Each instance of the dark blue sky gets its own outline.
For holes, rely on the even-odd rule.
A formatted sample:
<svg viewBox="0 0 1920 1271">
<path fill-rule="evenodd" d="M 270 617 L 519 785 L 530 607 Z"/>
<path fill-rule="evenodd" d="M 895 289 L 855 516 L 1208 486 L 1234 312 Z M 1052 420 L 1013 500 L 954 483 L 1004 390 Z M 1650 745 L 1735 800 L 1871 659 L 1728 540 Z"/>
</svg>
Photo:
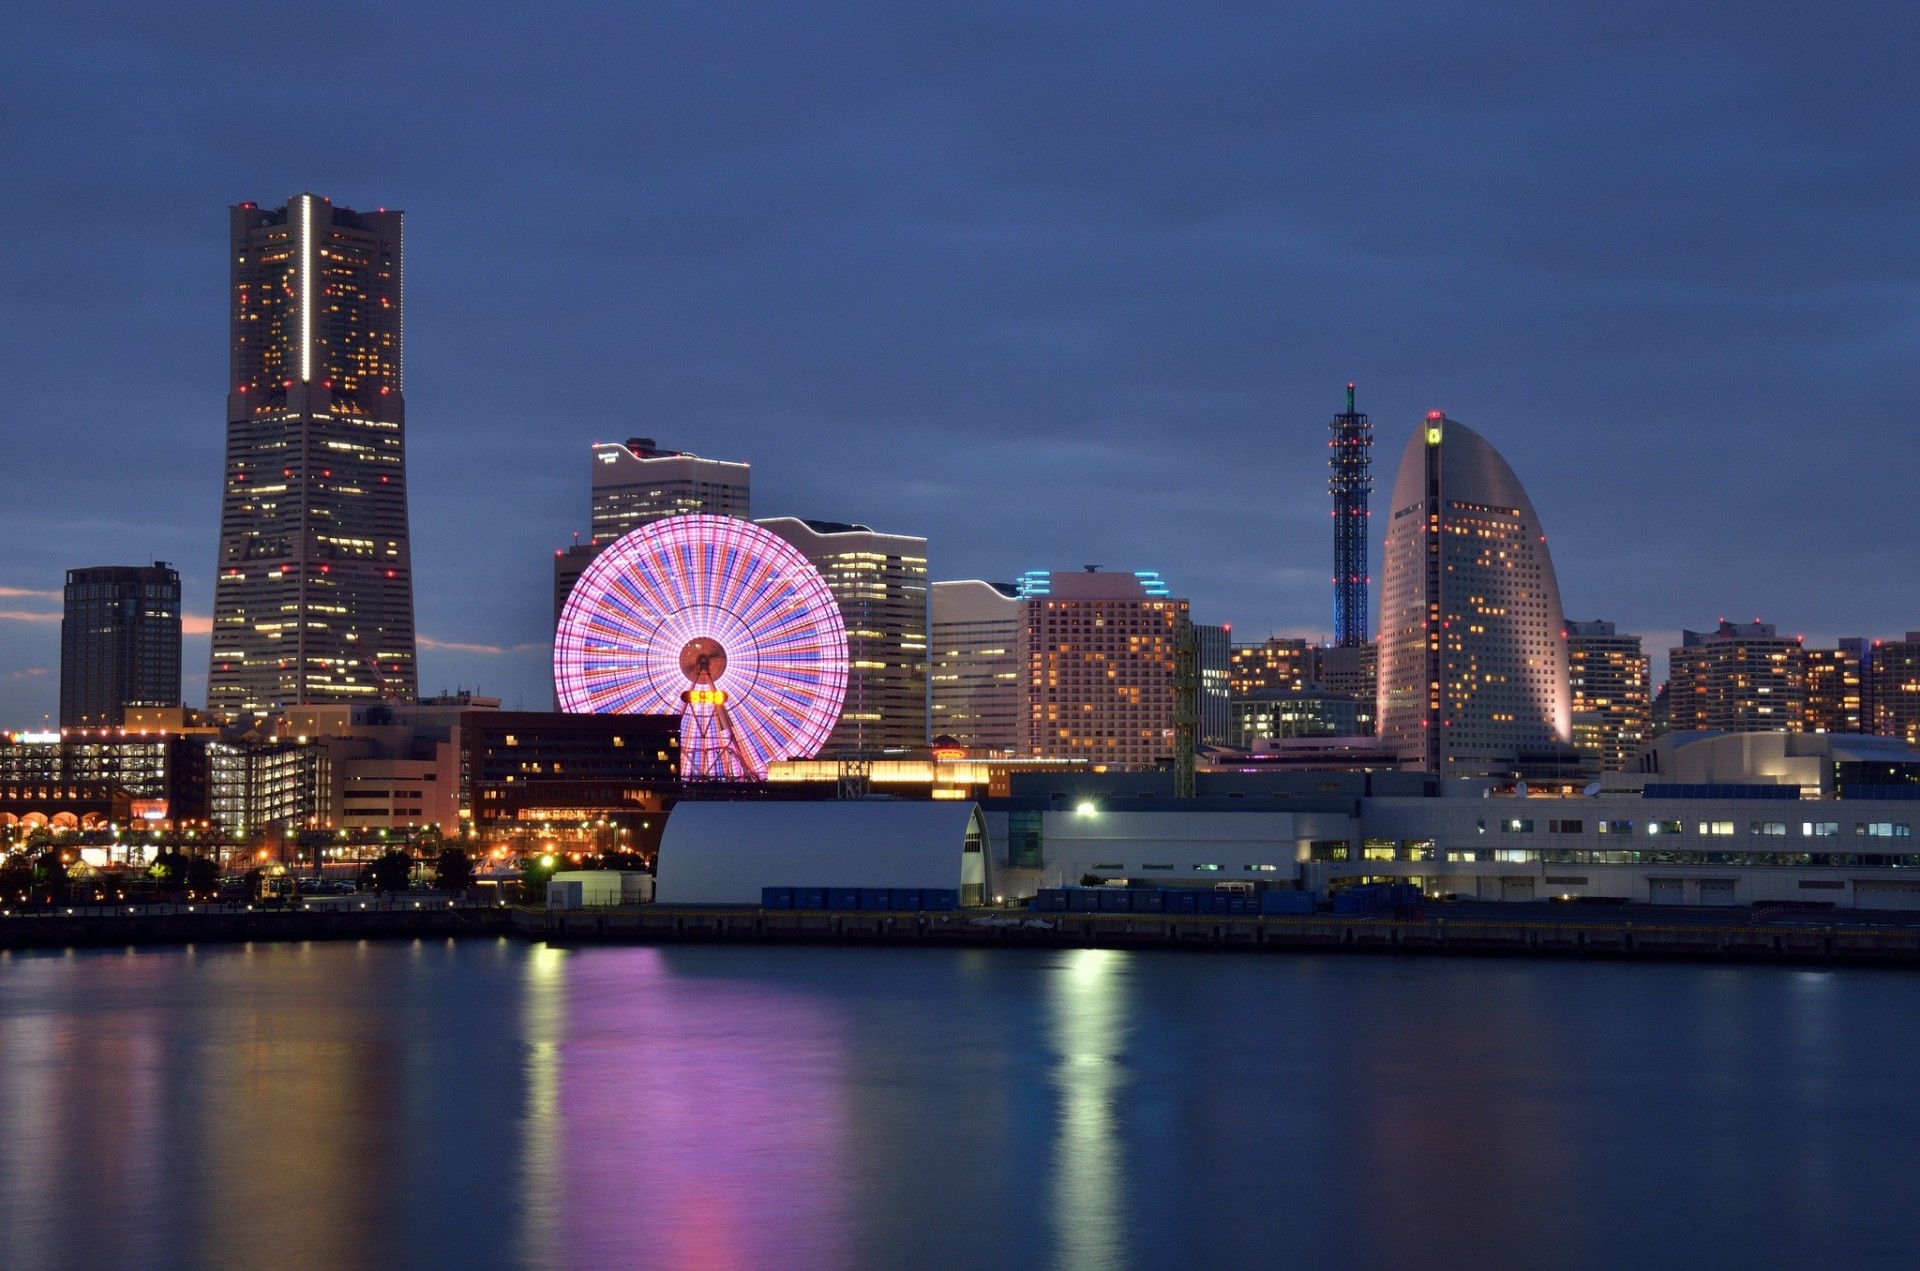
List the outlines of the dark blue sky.
<svg viewBox="0 0 1920 1271">
<path fill-rule="evenodd" d="M 586 525 L 587 443 L 635 435 L 754 464 L 754 508 L 929 534 L 934 577 L 1008 577 L 1027 568 L 1153 568 L 1237 634 L 1323 634 L 1331 624 L 1324 428 L 1350 377 L 1377 426 L 1380 488 L 1420 413 L 1441 406 L 1506 453 L 1546 522 L 1569 616 L 1612 618 L 1662 649 L 1681 627 L 1759 615 L 1815 639 L 1920 628 L 1912 522 L 1920 117 L 1910 84 L 1920 10 L 1904 5 L 1415 3 L 927 6 L 816 4 L 25 4 L 0 15 L 0 367 L 10 496 L 0 506 L 0 724 L 33 723 L 57 701 L 57 593 L 66 567 L 172 559 L 204 631 L 217 527 L 225 360 L 225 206 L 313 189 L 344 204 L 408 211 L 407 395 L 423 691 L 461 684 L 544 705 L 551 550 Z M 189 639 L 187 698 L 202 700 L 206 642 Z"/>
</svg>

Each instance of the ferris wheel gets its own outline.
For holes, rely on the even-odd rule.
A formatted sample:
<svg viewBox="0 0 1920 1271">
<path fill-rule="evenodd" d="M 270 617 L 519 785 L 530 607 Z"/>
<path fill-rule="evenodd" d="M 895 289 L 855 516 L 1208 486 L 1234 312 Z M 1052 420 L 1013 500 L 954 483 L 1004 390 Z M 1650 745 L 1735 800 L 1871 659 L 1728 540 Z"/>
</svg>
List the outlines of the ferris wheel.
<svg viewBox="0 0 1920 1271">
<path fill-rule="evenodd" d="M 816 755 L 839 720 L 848 678 L 847 639 L 839 607 L 812 563 L 788 542 L 747 520 L 709 515 L 686 515 L 651 522 L 617 540 L 597 556 L 574 585 L 561 615 L 553 652 L 561 708 L 567 712 L 681 715 L 681 772 L 685 779 L 764 779 L 770 761 Z"/>
</svg>

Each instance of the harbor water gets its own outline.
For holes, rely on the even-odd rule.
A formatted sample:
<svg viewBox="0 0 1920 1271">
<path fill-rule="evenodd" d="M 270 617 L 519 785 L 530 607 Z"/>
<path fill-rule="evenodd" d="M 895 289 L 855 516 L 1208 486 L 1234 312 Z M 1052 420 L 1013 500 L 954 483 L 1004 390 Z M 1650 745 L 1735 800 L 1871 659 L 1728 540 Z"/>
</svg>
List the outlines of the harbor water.
<svg viewBox="0 0 1920 1271">
<path fill-rule="evenodd" d="M 1919 980 L 1909 971 L 1379 956 L 737 945 L 555 949 L 507 938 L 0 954 L 0 1267 L 305 1268 L 1386 1267 L 1913 1266 L 1919 1258 L 1920 1116 L 1912 1076 Z"/>
</svg>

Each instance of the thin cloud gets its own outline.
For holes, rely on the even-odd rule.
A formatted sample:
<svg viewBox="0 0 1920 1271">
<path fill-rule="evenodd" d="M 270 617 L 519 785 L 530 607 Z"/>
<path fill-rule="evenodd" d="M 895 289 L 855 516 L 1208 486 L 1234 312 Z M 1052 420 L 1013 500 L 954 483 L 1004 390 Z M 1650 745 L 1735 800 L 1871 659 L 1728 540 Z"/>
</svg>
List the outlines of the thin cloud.
<svg viewBox="0 0 1920 1271">
<path fill-rule="evenodd" d="M 32 667 L 13 670 L 7 673 L 9 679 L 28 679 L 44 677 L 52 674 L 52 669 L 47 667 Z"/>
<path fill-rule="evenodd" d="M 17 610 L 0 610 L 0 620 L 7 621 L 42 623 L 49 622 L 58 622 L 62 619 L 59 613 L 46 613 Z"/>
<path fill-rule="evenodd" d="M 5 586 L 0 586 L 0 597 L 21 598 L 47 598 L 56 599 L 61 598 L 62 593 L 56 591 L 31 589 Z"/>
<path fill-rule="evenodd" d="M 203 635 L 210 634 L 212 626 L 212 619 L 210 615 L 182 614 L 182 632 L 186 635 Z"/>
<path fill-rule="evenodd" d="M 416 642 L 420 648 L 442 651 L 454 651 L 488 655 L 516 654 L 544 648 L 542 643 L 524 643 L 511 646 L 440 640 L 427 636 L 416 636 Z"/>
</svg>

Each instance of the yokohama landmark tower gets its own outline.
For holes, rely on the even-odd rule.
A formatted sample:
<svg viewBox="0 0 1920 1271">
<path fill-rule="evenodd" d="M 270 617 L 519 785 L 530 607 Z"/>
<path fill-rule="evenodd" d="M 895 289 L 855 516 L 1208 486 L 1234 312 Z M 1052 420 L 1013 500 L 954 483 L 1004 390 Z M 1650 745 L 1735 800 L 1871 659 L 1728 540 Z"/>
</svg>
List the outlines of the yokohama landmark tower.
<svg viewBox="0 0 1920 1271">
<path fill-rule="evenodd" d="M 304 193 L 275 211 L 244 203 L 230 209 L 231 333 L 226 455 L 208 699 L 209 709 L 232 715 L 259 713 L 290 705 L 414 700 L 417 680 L 406 491 L 402 370 L 403 282 L 402 213 L 358 213 Z"/>
<path fill-rule="evenodd" d="M 1334 537 L 1334 645 L 1341 648 L 1365 646 L 1369 640 L 1369 555 L 1372 427 L 1368 416 L 1355 410 L 1355 384 L 1347 384 L 1346 410 L 1330 420 L 1329 491 L 1333 499 Z"/>
</svg>

